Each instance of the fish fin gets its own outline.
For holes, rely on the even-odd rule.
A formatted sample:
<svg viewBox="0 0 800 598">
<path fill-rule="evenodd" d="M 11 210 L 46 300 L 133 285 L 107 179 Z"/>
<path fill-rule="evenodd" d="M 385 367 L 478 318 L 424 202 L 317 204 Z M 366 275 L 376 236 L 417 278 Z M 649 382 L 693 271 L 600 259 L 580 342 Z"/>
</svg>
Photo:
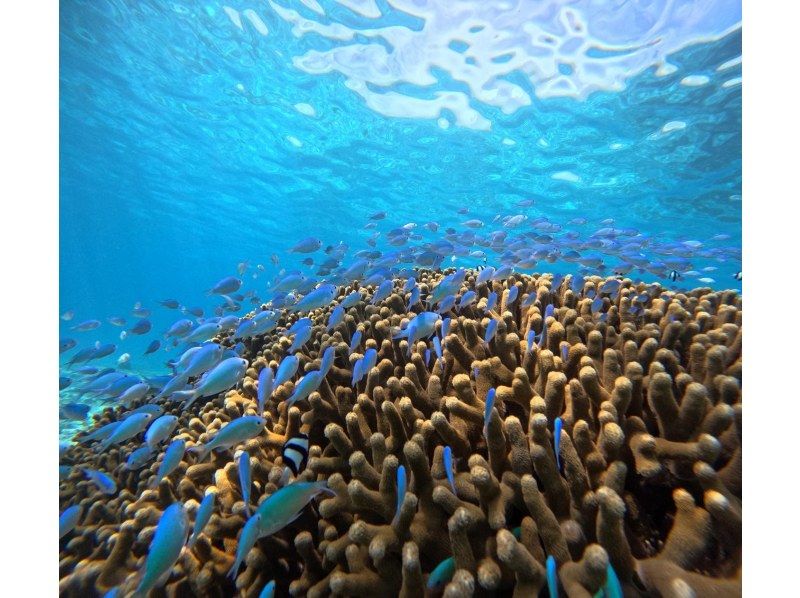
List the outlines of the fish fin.
<svg viewBox="0 0 800 598">
<path fill-rule="evenodd" d="M 196 462 L 199 463 L 204 461 L 209 455 L 211 451 L 203 444 L 195 446 L 188 448 L 188 452 L 196 453 L 197 458 Z"/>
</svg>

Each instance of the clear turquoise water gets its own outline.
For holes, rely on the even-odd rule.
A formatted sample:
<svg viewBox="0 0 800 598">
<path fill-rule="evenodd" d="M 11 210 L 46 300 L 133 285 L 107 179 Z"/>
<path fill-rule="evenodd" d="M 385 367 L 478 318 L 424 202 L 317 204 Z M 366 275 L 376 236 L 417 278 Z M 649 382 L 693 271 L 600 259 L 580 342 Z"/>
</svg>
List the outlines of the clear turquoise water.
<svg viewBox="0 0 800 598">
<path fill-rule="evenodd" d="M 580 216 L 590 221 L 580 230 L 588 234 L 607 218 L 661 241 L 701 240 L 708 247 L 741 248 L 741 16 L 738 2 L 431 2 L 415 1 L 321 3 L 322 16 L 311 1 L 195 3 L 62 0 L 60 20 L 60 305 L 76 312 L 73 322 L 60 321 L 61 332 L 86 346 L 98 340 L 118 343 L 118 352 L 100 363 L 113 365 L 121 352 L 130 352 L 134 366 L 155 372 L 171 354 L 140 357 L 146 345 L 181 314 L 158 307 L 155 300 L 169 298 L 210 311 L 216 304 L 203 291 L 248 259 L 244 290 L 263 292 L 280 268 L 298 268 L 303 257 L 285 253 L 299 239 L 316 235 L 327 245 L 344 241 L 357 252 L 375 231 L 363 229 L 369 213 L 387 211 L 377 230 L 430 221 L 457 228 L 469 217 L 485 220 L 487 234 L 496 215 L 544 216 L 559 224 Z M 152 309 L 153 334 L 119 340 L 120 329 L 106 323 L 107 316 L 127 317 L 136 301 Z M 737 259 L 697 258 L 692 267 L 716 266 L 713 286 L 738 286 L 731 276 L 742 267 Z M 97 331 L 74 333 L 68 326 L 92 317 L 104 321 Z M 570 272 L 570 265 L 555 263 L 539 270 Z M 717 243 L 708 239 L 720 233 L 732 238 Z M 265 266 L 258 279 L 251 279 L 257 263 Z M 534 198 L 531 208 L 513 205 Z M 380 236 L 376 249 L 389 247 Z M 419 227 L 427 240 L 437 237 Z"/>
</svg>

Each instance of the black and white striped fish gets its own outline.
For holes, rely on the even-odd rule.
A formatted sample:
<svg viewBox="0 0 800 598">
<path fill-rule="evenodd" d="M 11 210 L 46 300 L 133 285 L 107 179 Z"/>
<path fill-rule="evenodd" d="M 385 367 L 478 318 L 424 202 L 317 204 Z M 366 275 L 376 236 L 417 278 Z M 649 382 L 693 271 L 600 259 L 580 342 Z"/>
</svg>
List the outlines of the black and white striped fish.
<svg viewBox="0 0 800 598">
<path fill-rule="evenodd" d="M 679 273 L 675 270 L 673 270 L 668 274 L 668 278 L 673 281 L 675 281 L 681 278 Z"/>
<path fill-rule="evenodd" d="M 301 433 L 285 442 L 282 448 L 282 456 L 284 463 L 292 472 L 296 476 L 305 467 L 308 457 L 308 450 L 309 444 L 308 435 Z"/>
<path fill-rule="evenodd" d="M 741 281 L 742 279 L 742 273 L 743 272 L 739 271 L 738 272 L 734 274 L 733 278 L 738 281 Z"/>
</svg>

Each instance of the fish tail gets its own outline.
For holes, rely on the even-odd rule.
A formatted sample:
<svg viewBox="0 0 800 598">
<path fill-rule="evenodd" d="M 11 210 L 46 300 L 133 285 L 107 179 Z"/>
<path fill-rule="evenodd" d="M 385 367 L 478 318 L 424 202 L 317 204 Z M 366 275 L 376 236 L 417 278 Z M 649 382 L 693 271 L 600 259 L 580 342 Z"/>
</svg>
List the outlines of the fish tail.
<svg viewBox="0 0 800 598">
<path fill-rule="evenodd" d="M 201 445 L 190 447 L 187 451 L 196 454 L 197 458 L 197 463 L 203 462 L 207 458 L 211 451 L 205 446 L 207 445 Z"/>
</svg>

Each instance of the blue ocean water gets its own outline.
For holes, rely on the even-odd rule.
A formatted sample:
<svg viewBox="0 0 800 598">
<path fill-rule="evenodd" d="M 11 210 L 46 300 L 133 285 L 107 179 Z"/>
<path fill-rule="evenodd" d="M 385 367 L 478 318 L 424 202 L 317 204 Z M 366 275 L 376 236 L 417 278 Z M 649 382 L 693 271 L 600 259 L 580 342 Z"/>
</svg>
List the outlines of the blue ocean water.
<svg viewBox="0 0 800 598">
<path fill-rule="evenodd" d="M 60 309 L 75 311 L 72 321 L 59 320 L 61 337 L 74 337 L 82 348 L 98 341 L 118 344 L 117 352 L 98 363 L 113 366 L 122 353 L 130 353 L 132 368 L 160 374 L 175 351 L 143 357 L 144 348 L 182 314 L 156 304 L 169 297 L 211 315 L 220 301 L 204 292 L 246 260 L 243 289 L 263 294 L 278 272 L 300 268 L 305 255 L 286 253 L 299 240 L 314 235 L 326 246 L 346 242 L 353 252 L 366 248 L 373 235 L 413 222 L 425 240 L 441 238 L 421 225 L 429 221 L 461 230 L 467 218 L 484 221 L 483 233 L 500 228 L 495 216 L 522 215 L 563 225 L 579 217 L 588 223 L 572 227 L 589 236 L 606 219 L 662 242 L 687 243 L 725 251 L 692 257 L 691 268 L 718 288 L 737 288 L 741 243 L 741 20 L 739 2 L 541 2 L 300 0 L 203 2 L 61 0 L 60 21 Z M 153 334 L 119 339 L 120 332 L 137 321 L 130 311 L 137 302 L 152 311 Z M 75 333 L 69 327 L 89 318 L 103 322 L 96 330 Z M 575 266 L 555 260 L 534 270 L 571 272 Z M 364 229 L 370 213 L 386 211 L 376 229 Z M 130 325 L 117 328 L 106 321 L 109 316 L 123 316 Z M 390 248 L 384 235 L 377 238 L 377 250 Z M 683 286 L 702 286 L 687 274 Z"/>
</svg>

